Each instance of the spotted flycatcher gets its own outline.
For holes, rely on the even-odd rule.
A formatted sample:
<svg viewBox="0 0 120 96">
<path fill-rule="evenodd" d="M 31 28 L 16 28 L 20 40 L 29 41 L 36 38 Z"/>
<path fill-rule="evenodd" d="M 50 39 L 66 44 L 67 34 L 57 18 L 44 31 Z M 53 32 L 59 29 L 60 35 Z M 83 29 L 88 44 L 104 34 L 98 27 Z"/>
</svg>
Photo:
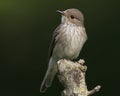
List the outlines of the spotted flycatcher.
<svg viewBox="0 0 120 96">
<path fill-rule="evenodd" d="M 45 92 L 48 87 L 50 87 L 54 77 L 58 70 L 57 67 L 57 61 L 61 59 L 66 59 L 73 60 L 78 57 L 81 50 L 84 44 L 87 39 L 87 36 L 84 25 L 84 18 L 82 13 L 77 9 L 71 8 L 73 9 L 68 9 L 64 11 L 59 11 L 58 9 L 58 11 L 62 16 L 61 20 L 61 24 L 56 28 L 53 34 L 53 36 L 50 48 L 50 56 L 48 68 L 45 76 L 43 81 L 41 85 L 40 92 Z"/>
</svg>

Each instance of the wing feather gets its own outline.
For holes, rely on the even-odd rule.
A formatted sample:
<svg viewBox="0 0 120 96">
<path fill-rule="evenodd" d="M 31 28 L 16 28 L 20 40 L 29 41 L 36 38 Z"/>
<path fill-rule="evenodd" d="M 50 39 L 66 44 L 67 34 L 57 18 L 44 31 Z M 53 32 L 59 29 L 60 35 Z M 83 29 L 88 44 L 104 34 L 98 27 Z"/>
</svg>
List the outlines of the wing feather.
<svg viewBox="0 0 120 96">
<path fill-rule="evenodd" d="M 52 39 L 49 49 L 49 57 L 51 57 L 56 43 L 58 40 L 56 37 L 59 35 L 61 27 L 61 23 L 55 30 L 53 33 Z"/>
</svg>

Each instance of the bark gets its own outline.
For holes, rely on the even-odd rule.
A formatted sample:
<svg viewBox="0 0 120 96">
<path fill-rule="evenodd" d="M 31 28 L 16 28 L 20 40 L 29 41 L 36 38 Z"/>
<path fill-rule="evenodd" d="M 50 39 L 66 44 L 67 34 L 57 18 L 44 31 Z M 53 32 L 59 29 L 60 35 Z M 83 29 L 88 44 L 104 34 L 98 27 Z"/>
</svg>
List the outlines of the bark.
<svg viewBox="0 0 120 96">
<path fill-rule="evenodd" d="M 98 92 L 101 87 L 102 86 L 97 85 L 99 86 L 97 86 L 93 89 L 89 91 L 88 92 L 87 86 L 85 80 L 85 75 L 87 68 L 88 67 L 84 65 L 85 61 L 82 59 L 81 59 L 77 62 L 73 62 L 69 60 L 63 59 L 62 59 L 58 61 L 58 71 L 59 69 L 58 76 L 60 81 L 63 85 L 65 88 L 62 93 L 61 96 L 89 96 L 97 92 Z"/>
</svg>

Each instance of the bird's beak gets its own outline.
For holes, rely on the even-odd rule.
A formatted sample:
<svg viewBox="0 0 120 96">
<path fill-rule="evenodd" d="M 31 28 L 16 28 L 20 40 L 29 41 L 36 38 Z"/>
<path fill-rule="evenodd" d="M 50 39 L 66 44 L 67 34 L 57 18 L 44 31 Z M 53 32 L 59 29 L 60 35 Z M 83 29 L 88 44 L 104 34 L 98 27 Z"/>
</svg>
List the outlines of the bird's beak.
<svg viewBox="0 0 120 96">
<path fill-rule="evenodd" d="M 57 12 L 63 15 L 64 15 L 64 11 L 57 10 Z"/>
</svg>

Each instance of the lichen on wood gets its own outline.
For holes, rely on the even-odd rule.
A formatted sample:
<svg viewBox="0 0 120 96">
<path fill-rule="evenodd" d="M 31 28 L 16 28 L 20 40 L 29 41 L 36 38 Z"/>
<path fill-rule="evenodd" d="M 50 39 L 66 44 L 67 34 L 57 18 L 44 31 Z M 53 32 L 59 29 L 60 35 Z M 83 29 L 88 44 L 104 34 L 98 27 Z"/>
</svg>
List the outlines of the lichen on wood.
<svg viewBox="0 0 120 96">
<path fill-rule="evenodd" d="M 62 93 L 62 96 L 88 96 L 93 94 L 98 91 L 99 91 L 100 87 L 100 86 L 95 87 L 93 90 L 88 91 L 87 86 L 85 80 L 85 73 L 87 69 L 87 66 L 84 65 L 85 61 L 82 59 L 81 59 L 77 62 L 73 62 L 69 60 L 63 59 L 62 59 L 57 62 L 58 66 L 58 70 L 59 70 L 58 74 L 59 74 L 58 76 L 60 81 L 63 85 L 65 88 Z"/>
</svg>

